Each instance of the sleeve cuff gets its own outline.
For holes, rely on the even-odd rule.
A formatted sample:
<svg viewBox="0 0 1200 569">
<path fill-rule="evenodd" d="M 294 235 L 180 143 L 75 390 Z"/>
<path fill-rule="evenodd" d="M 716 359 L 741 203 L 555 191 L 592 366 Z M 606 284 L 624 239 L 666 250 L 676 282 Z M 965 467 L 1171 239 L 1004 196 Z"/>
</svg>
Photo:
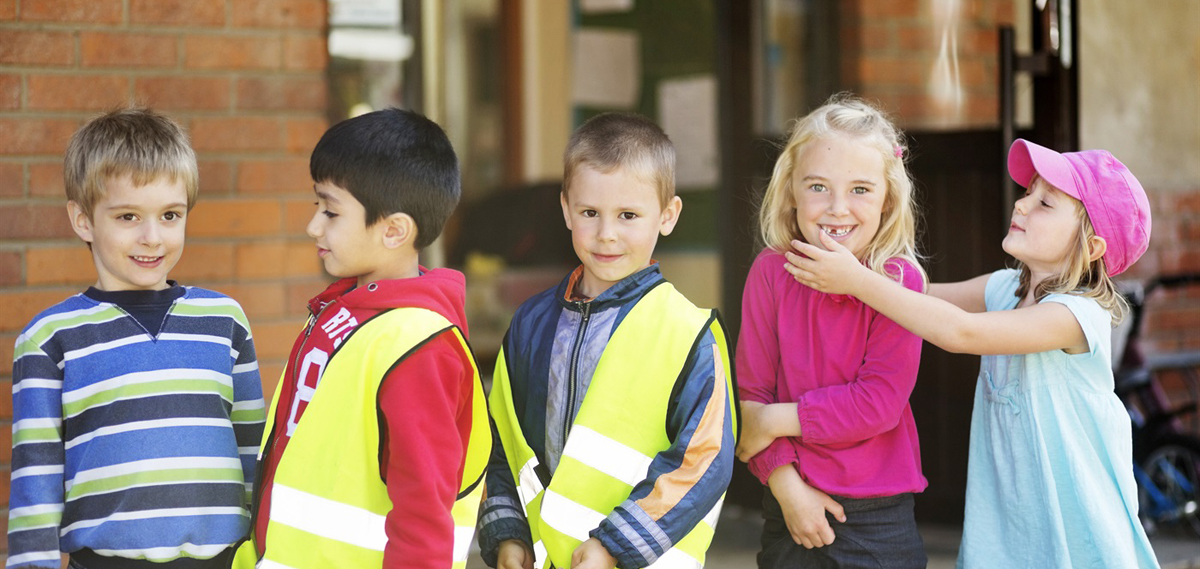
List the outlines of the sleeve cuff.
<svg viewBox="0 0 1200 569">
<path fill-rule="evenodd" d="M 614 558 L 618 569 L 635 569 L 648 566 L 654 563 L 660 555 L 659 550 L 664 551 L 673 546 L 668 537 L 654 521 L 632 501 L 627 500 L 619 506 L 596 528 L 589 533 L 590 537 L 597 539 Z"/>
<path fill-rule="evenodd" d="M 509 540 L 521 540 L 533 552 L 531 531 L 522 511 L 513 507 L 515 501 L 505 497 L 491 497 L 484 502 L 480 509 L 478 539 L 482 558 L 489 567 L 496 567 L 499 547 L 502 542 Z"/>
<path fill-rule="evenodd" d="M 765 450 L 749 460 L 748 467 L 752 474 L 765 486 L 771 474 L 780 466 L 793 463 L 798 463 L 799 459 L 794 450 L 789 447 L 790 443 L 785 439 L 777 439 Z"/>
</svg>

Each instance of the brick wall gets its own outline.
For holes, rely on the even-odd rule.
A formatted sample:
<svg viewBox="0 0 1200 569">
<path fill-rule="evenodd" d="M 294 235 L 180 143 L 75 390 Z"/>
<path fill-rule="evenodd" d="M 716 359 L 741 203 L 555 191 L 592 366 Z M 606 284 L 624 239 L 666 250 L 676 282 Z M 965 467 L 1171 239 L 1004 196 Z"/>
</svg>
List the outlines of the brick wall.
<svg viewBox="0 0 1200 569">
<path fill-rule="evenodd" d="M 992 126 L 998 123 L 998 40 L 997 26 L 1012 23 L 1015 2 L 1011 0 L 970 0 L 963 2 L 912 0 L 843 0 L 842 5 L 843 20 L 841 71 L 846 83 L 855 92 L 882 105 L 887 111 L 899 117 L 905 129 Z M 956 13 L 944 12 L 950 6 L 958 7 Z M 941 57 L 944 41 L 947 57 Z"/>
<path fill-rule="evenodd" d="M 147 104 L 170 115 L 188 129 L 199 160 L 201 187 L 199 202 L 189 218 L 187 247 L 172 276 L 182 283 L 207 287 L 229 294 L 243 305 L 252 323 L 266 392 L 271 393 L 304 312 L 304 302 L 327 283 L 304 228 L 313 211 L 307 156 L 326 126 L 325 43 L 325 0 L 0 0 L 0 380 L 2 393 L 10 393 L 12 349 L 17 332 L 40 310 L 92 284 L 96 278 L 89 252 L 68 227 L 62 177 L 62 153 L 73 130 L 97 112 L 128 103 Z M 7 508 L 11 438 L 11 398 L 6 394 L 0 398 L 0 495 Z"/>
</svg>

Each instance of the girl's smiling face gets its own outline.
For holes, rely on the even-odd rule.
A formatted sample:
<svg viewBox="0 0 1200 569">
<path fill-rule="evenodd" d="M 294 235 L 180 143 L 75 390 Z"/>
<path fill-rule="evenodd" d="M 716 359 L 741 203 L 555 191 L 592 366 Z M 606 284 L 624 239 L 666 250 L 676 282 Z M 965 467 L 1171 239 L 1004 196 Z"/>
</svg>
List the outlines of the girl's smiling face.
<svg viewBox="0 0 1200 569">
<path fill-rule="evenodd" d="M 1077 232 L 1079 227 L 1078 213 L 1081 203 L 1056 189 L 1039 177 L 1035 177 L 1023 197 L 1015 203 L 1009 231 L 1002 244 L 1004 251 L 1025 264 L 1034 273 L 1054 274 L 1060 271 L 1072 248 L 1078 246 Z"/>
<path fill-rule="evenodd" d="M 800 232 L 807 243 L 821 247 L 819 233 L 824 232 L 844 246 L 861 259 L 878 232 L 886 199 L 887 187 L 884 160 L 878 149 L 853 138 L 835 134 L 816 139 L 805 145 L 799 154 L 792 175 L 791 192 L 796 211 L 796 219 Z"/>
</svg>

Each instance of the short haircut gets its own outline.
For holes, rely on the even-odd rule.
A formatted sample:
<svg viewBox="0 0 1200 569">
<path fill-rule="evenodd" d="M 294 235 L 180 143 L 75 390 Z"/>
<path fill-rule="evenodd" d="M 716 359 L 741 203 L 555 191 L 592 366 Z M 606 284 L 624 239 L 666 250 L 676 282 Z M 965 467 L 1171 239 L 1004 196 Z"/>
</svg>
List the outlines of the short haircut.
<svg viewBox="0 0 1200 569">
<path fill-rule="evenodd" d="M 587 121 L 572 134 L 564 153 L 563 195 L 569 197 L 569 189 L 577 169 L 584 165 L 602 173 L 610 173 L 618 169 L 625 169 L 656 188 L 661 207 L 665 207 L 675 194 L 675 176 L 676 154 L 674 146 L 662 128 L 644 116 L 635 114 L 610 112 L 598 115 Z"/>
<path fill-rule="evenodd" d="M 92 119 L 74 133 L 70 140 L 64 159 L 64 179 L 67 198 L 77 203 L 86 215 L 91 219 L 94 206 L 106 194 L 106 183 L 113 178 L 129 176 L 134 186 L 143 186 L 164 177 L 174 182 L 182 181 L 186 189 L 188 210 L 196 203 L 199 179 L 196 159 L 185 132 L 178 124 L 165 116 L 145 107 L 129 107 L 111 111 Z"/>
<path fill-rule="evenodd" d="M 361 115 L 336 123 L 321 137 L 311 156 L 310 171 L 313 181 L 320 183 L 331 183 L 350 192 L 364 207 L 367 227 L 394 213 L 404 213 L 414 218 L 418 234 L 413 246 L 420 251 L 438 237 L 460 198 L 461 191 L 458 161 L 449 139 L 437 124 L 420 114 L 406 110 L 390 108 Z"/>
</svg>

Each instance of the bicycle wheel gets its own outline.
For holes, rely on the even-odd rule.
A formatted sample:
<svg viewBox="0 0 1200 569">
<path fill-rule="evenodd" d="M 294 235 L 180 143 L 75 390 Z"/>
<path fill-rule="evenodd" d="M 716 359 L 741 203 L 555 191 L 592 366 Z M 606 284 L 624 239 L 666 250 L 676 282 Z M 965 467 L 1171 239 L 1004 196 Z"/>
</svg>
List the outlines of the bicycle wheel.
<svg viewBox="0 0 1200 569">
<path fill-rule="evenodd" d="M 1160 438 L 1141 464 L 1146 480 L 1139 480 L 1140 508 L 1148 508 L 1148 513 L 1157 525 L 1176 524 L 1186 528 L 1200 536 L 1200 440 L 1186 435 L 1168 434 Z"/>
</svg>

